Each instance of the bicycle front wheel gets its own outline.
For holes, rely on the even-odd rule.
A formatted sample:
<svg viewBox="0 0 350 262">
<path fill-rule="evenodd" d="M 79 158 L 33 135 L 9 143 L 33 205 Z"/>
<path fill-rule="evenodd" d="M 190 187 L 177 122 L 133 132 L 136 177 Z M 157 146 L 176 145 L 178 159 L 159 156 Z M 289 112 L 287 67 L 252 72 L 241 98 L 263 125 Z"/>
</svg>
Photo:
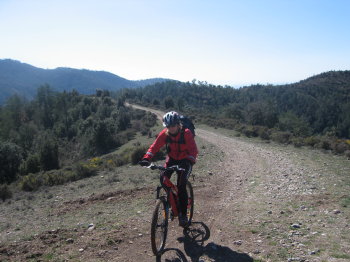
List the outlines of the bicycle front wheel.
<svg viewBox="0 0 350 262">
<path fill-rule="evenodd" d="M 155 256 L 161 253 L 165 246 L 168 228 L 168 224 L 169 210 L 168 210 L 166 201 L 163 199 L 158 199 L 156 203 L 156 206 L 154 210 L 152 218 L 151 231 L 151 240 L 152 250 Z"/>
<path fill-rule="evenodd" d="M 193 217 L 194 207 L 194 195 L 192 186 L 190 182 L 188 181 L 187 180 L 186 189 L 188 197 L 187 209 L 188 225 L 190 225 Z"/>
</svg>

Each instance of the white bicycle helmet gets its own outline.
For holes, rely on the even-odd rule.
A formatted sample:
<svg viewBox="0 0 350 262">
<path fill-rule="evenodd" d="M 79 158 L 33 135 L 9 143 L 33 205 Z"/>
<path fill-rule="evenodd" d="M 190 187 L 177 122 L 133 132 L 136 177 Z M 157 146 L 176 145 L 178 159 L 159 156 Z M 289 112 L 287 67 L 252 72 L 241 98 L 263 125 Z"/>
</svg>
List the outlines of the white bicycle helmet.
<svg viewBox="0 0 350 262">
<path fill-rule="evenodd" d="M 163 116 L 163 125 L 164 127 L 168 127 L 173 125 L 181 123 L 180 122 L 180 116 L 177 112 L 173 111 L 171 111 L 167 113 Z"/>
</svg>

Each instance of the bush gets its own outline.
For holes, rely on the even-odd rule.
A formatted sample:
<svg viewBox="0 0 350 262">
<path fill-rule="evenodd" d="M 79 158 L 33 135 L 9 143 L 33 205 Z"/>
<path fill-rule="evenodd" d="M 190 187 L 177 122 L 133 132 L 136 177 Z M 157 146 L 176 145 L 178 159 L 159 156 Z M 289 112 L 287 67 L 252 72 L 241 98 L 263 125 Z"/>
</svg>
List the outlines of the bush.
<svg viewBox="0 0 350 262">
<path fill-rule="evenodd" d="M 25 191 L 34 191 L 38 189 L 43 184 L 41 178 L 42 177 L 38 174 L 29 174 L 29 175 L 22 177 L 19 183 L 20 188 Z"/>
<path fill-rule="evenodd" d="M 257 132 L 259 137 L 264 140 L 269 140 L 270 138 L 269 129 L 265 127 L 257 127 Z"/>
<path fill-rule="evenodd" d="M 142 158 L 146 152 L 148 148 L 144 147 L 136 147 L 132 152 L 130 156 L 130 160 L 133 165 L 136 165 Z"/>
<path fill-rule="evenodd" d="M 12 193 L 8 186 L 6 185 L 0 185 L 0 197 L 4 202 L 7 199 L 12 198 Z"/>
<path fill-rule="evenodd" d="M 331 142 L 328 138 L 322 137 L 324 138 L 321 138 L 319 143 L 315 145 L 317 146 L 315 147 L 326 150 L 330 150 L 331 148 Z"/>
<path fill-rule="evenodd" d="M 306 145 L 313 147 L 317 144 L 320 143 L 321 140 L 319 138 L 312 136 L 305 138 L 305 140 L 304 140 Z"/>
<path fill-rule="evenodd" d="M 42 185 L 49 186 L 61 185 L 71 181 L 75 181 L 79 179 L 77 175 L 75 173 L 71 172 L 64 172 L 60 170 L 53 170 L 43 174 L 42 181 L 43 181 Z"/>
<path fill-rule="evenodd" d="M 211 126 L 224 128 L 228 129 L 232 129 L 236 128 L 238 121 L 234 119 L 227 118 L 221 119 L 215 118 L 211 118 L 207 120 L 206 120 L 205 124 L 206 123 Z"/>
<path fill-rule="evenodd" d="M 293 137 L 291 140 L 292 144 L 296 147 L 298 147 L 298 148 L 303 146 L 305 145 L 304 143 L 304 139 L 300 137 Z"/>
<path fill-rule="evenodd" d="M 97 169 L 95 165 L 96 160 L 92 159 L 87 163 L 78 163 L 75 167 L 75 171 L 70 168 L 63 170 L 53 170 L 45 172 L 34 174 L 30 174 L 21 178 L 19 182 L 19 186 L 22 190 L 27 191 L 34 191 L 43 186 L 50 186 L 61 185 L 71 181 L 75 181 L 84 178 L 92 176 L 97 175 Z"/>
<path fill-rule="evenodd" d="M 348 145 L 346 143 L 342 142 L 338 143 L 336 143 L 334 151 L 338 154 L 343 154 L 347 149 L 348 151 Z"/>
<path fill-rule="evenodd" d="M 258 128 L 253 126 L 245 126 L 242 130 L 242 132 L 245 136 L 250 137 L 257 137 L 258 135 Z"/>
<path fill-rule="evenodd" d="M 80 163 L 78 163 L 75 167 L 75 169 L 77 176 L 78 179 L 89 177 L 97 175 L 97 167 L 92 164 Z"/>
<path fill-rule="evenodd" d="M 276 131 L 272 133 L 271 138 L 274 141 L 279 143 L 288 144 L 290 143 L 290 138 L 291 140 L 292 134 L 289 132 L 282 132 Z"/>
<path fill-rule="evenodd" d="M 123 159 L 118 156 L 114 161 L 116 166 L 119 167 L 124 165 L 128 163 L 123 160 L 125 159 Z"/>
</svg>

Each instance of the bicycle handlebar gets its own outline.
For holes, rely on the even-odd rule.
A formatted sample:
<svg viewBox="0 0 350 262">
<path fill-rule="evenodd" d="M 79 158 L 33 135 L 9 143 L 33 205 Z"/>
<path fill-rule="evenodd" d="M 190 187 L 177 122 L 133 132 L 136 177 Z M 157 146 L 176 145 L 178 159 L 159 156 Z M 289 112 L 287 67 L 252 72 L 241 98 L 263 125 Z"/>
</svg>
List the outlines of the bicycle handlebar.
<svg viewBox="0 0 350 262">
<path fill-rule="evenodd" d="M 149 169 L 154 170 L 158 169 L 164 171 L 185 171 L 185 169 L 184 168 L 180 168 L 178 165 L 174 165 L 169 167 L 159 166 L 161 165 L 156 165 L 152 163 L 151 165 L 146 168 L 151 168 Z"/>
</svg>

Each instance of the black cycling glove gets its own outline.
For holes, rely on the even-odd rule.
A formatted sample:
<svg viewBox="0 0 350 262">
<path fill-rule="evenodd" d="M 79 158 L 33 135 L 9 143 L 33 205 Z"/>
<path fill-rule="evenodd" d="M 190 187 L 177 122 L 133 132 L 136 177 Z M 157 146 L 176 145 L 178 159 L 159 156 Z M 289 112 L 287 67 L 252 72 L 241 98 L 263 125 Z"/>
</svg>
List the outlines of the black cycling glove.
<svg viewBox="0 0 350 262">
<path fill-rule="evenodd" d="M 146 160 L 148 159 L 144 159 L 138 163 L 139 165 L 144 166 L 149 166 L 151 164 L 150 161 Z"/>
</svg>

